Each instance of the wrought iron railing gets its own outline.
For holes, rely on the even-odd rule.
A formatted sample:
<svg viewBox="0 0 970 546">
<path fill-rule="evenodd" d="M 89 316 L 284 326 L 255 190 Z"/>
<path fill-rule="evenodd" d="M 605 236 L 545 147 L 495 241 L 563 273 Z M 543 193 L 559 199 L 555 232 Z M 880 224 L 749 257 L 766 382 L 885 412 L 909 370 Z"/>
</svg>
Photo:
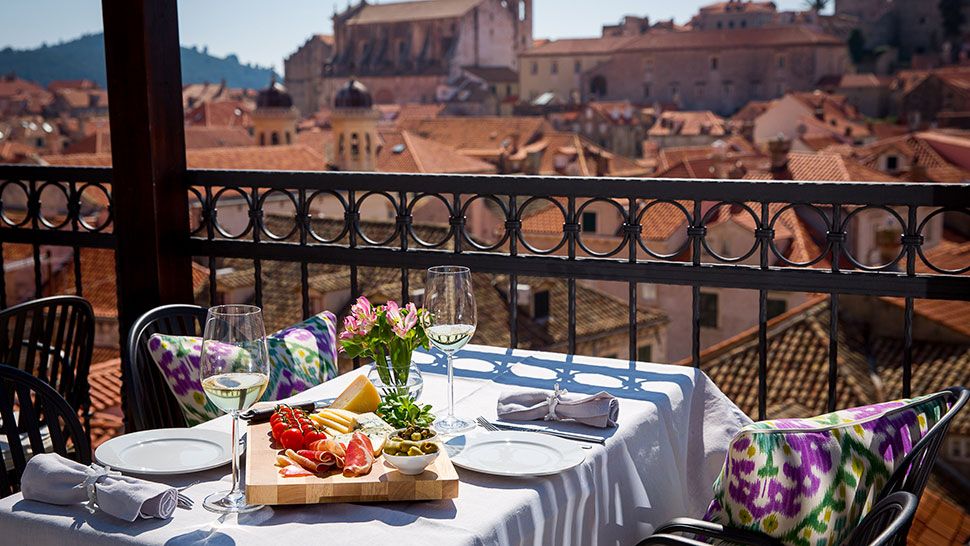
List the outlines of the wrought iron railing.
<svg viewBox="0 0 970 546">
<path fill-rule="evenodd" d="M 699 365 L 701 348 L 700 287 L 747 289 L 759 293 L 759 413 L 764 416 L 767 396 L 768 331 L 768 292 L 776 291 L 830 294 L 828 403 L 834 409 L 838 372 L 839 294 L 904 297 L 903 396 L 909 395 L 911 382 L 914 298 L 970 300 L 970 262 L 949 270 L 928 261 L 923 246 L 930 221 L 945 213 L 970 215 L 970 185 L 576 178 L 190 170 L 186 173 L 187 204 L 199 212 L 191 231 L 178 243 L 181 253 L 208 259 L 209 301 L 216 301 L 218 259 L 251 260 L 256 304 L 261 304 L 264 260 L 300 263 L 300 296 L 303 314 L 310 315 L 309 264 L 338 264 L 349 268 L 352 295 L 359 294 L 359 267 L 400 269 L 401 298 L 409 299 L 409 271 L 446 262 L 469 266 L 474 270 L 508 275 L 510 345 L 517 346 L 517 289 L 519 276 L 562 278 L 568 283 L 568 350 L 576 351 L 576 281 L 617 281 L 629 284 L 629 354 L 637 354 L 637 287 L 639 283 L 692 286 L 692 361 Z M 73 246 L 78 294 L 82 284 L 77 248 L 111 248 L 125 233 L 111 232 L 111 170 L 0 166 L 0 189 L 4 196 L 0 242 L 33 244 L 36 259 L 41 245 Z M 846 242 L 853 220 L 870 210 L 880 210 L 898 225 L 898 251 L 884 263 L 872 265 L 854 255 Z M 795 208 L 823 227 L 823 240 L 818 241 L 819 255 L 794 261 L 777 248 L 775 227 L 780 217 Z M 751 248 L 734 256 L 722 256 L 708 242 L 708 227 L 727 206 L 753 226 Z M 649 245 L 643 221 L 661 205 L 683 216 L 683 242 L 661 253 Z M 582 227 L 582 214 L 597 203 L 615 210 L 622 221 L 612 239 L 616 248 L 600 251 L 588 245 Z M 523 231 L 523 222 L 540 203 L 561 213 L 563 227 L 549 247 L 537 248 Z M 414 210 L 428 202 L 437 202 L 447 223 L 442 240 L 428 241 L 418 234 Z M 379 240 L 368 234 L 360 215 L 364 204 L 372 199 L 386 200 L 394 224 Z M 485 203 L 498 224 L 493 239 L 485 240 L 468 231 L 469 216 L 475 203 Z M 71 202 L 57 222 L 43 217 L 43 194 L 53 185 Z M 103 192 L 107 213 L 96 227 L 85 218 L 82 195 L 96 189 Z M 266 220 L 266 206 L 281 201 L 292 214 L 292 227 L 275 232 Z M 220 222 L 220 205 L 231 200 L 246 210 L 244 225 L 232 231 Z M 332 230 L 322 234 L 314 225 L 317 205 L 327 200 Z M 22 211 L 7 196 L 7 191 L 24 193 Z"/>
</svg>

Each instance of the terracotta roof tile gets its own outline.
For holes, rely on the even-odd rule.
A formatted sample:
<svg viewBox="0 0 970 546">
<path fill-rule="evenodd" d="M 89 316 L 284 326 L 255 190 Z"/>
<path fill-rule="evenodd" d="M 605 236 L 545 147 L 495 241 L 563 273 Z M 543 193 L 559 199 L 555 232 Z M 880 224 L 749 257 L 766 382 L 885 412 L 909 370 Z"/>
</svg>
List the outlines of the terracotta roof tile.
<svg viewBox="0 0 970 546">
<path fill-rule="evenodd" d="M 460 17 L 481 3 L 483 0 L 416 0 L 418 1 L 397 2 L 381 4 L 364 4 L 362 9 L 350 8 L 349 13 L 335 15 L 335 19 L 343 19 L 347 25 L 381 24 L 434 19 L 443 19 Z"/>
<path fill-rule="evenodd" d="M 920 299 L 914 299 L 914 312 L 919 314 L 947 327 L 952 330 L 966 336 L 970 336 L 970 302 L 954 300 Z M 935 247 L 925 251 L 926 259 L 936 267 L 946 270 L 958 270 L 970 265 L 970 242 L 955 243 L 944 240 Z M 936 274 L 923 260 L 918 258 L 916 264 L 916 273 L 931 274 Z M 883 298 L 902 308 L 906 304 L 902 298 Z"/>
<path fill-rule="evenodd" d="M 305 145 L 285 145 L 283 146 L 245 146 L 218 148 L 196 149 L 187 150 L 187 163 L 189 168 L 213 169 L 322 171 L 326 170 L 326 159 L 316 151 Z M 45 155 L 43 160 L 52 165 L 99 166 L 111 166 L 111 154 L 100 154 Z"/>
<path fill-rule="evenodd" d="M 422 119 L 403 120 L 398 124 L 399 128 L 412 132 L 421 137 L 451 146 L 468 155 L 487 156 L 498 156 L 504 146 L 510 145 L 517 137 L 519 146 L 531 143 L 539 139 L 544 133 L 553 130 L 543 117 L 476 117 L 473 121 L 465 117 L 438 117 L 434 119 Z"/>
<path fill-rule="evenodd" d="M 746 47 L 761 47 L 770 48 L 802 45 L 844 47 L 844 42 L 836 37 L 813 30 L 805 26 L 784 26 L 741 29 L 719 30 L 694 30 L 689 32 L 663 31 L 648 32 L 622 45 L 624 51 L 645 51 L 701 49 L 734 49 L 742 45 Z"/>
<path fill-rule="evenodd" d="M 710 111 L 668 111 L 662 113 L 648 132 L 648 136 L 660 136 L 673 135 L 692 136 L 703 135 L 722 136 L 728 134 L 725 120 Z"/>
<path fill-rule="evenodd" d="M 632 41 L 632 37 L 602 37 L 598 38 L 577 38 L 546 41 L 521 54 L 521 56 L 526 57 L 552 55 L 604 55 L 618 51 L 622 46 Z"/>
<path fill-rule="evenodd" d="M 185 112 L 185 123 L 191 126 L 214 127 L 251 127 L 253 123 L 251 116 L 252 109 L 244 101 L 228 100 L 206 101 Z"/>
</svg>

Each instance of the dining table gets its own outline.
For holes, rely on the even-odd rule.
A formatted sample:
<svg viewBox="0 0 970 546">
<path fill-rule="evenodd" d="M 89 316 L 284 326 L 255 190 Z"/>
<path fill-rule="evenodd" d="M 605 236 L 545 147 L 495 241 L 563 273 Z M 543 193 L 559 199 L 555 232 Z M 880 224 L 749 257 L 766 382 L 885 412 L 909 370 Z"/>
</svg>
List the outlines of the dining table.
<svg viewBox="0 0 970 546">
<path fill-rule="evenodd" d="M 211 493 L 229 488 L 229 466 L 186 475 L 147 477 L 183 489 L 183 493 L 195 502 L 191 509 L 178 508 L 170 519 L 141 519 L 128 523 L 79 505 L 59 506 L 26 500 L 18 493 L 0 500 L 0 543 L 39 546 L 125 544 L 152 545 L 310 545 L 314 544 L 367 545 L 499 545 L 538 544 L 627 545 L 649 536 L 658 525 L 677 516 L 703 517 L 712 496 L 712 484 L 722 468 L 730 438 L 751 420 L 698 368 L 467 344 L 455 357 L 454 397 L 456 414 L 473 419 L 479 416 L 496 420 L 499 395 L 517 390 L 561 388 L 573 393 L 607 392 L 619 398 L 618 426 L 603 429 L 562 421 L 539 422 L 548 427 L 602 436 L 605 443 L 584 443 L 585 459 L 579 465 L 554 475 L 538 477 L 500 477 L 459 468 L 459 496 L 450 500 L 282 506 L 268 506 L 249 514 L 215 514 L 202 507 L 202 500 Z M 448 381 L 442 353 L 420 351 L 414 355 L 425 380 L 421 402 L 432 404 L 438 412 L 446 409 Z M 359 368 L 303 392 L 289 401 L 311 401 L 335 396 L 366 368 Z M 228 415 L 197 426 L 229 431 Z M 490 433 L 479 427 L 466 433 L 467 437 Z"/>
</svg>

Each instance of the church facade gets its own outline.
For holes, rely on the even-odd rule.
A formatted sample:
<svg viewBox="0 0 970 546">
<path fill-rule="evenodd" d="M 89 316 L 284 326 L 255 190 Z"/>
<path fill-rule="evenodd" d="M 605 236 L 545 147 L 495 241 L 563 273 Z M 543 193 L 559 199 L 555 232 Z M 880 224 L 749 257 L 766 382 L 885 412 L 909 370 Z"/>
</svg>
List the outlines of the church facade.
<svg viewBox="0 0 970 546">
<path fill-rule="evenodd" d="M 518 55 L 532 45 L 532 0 L 426 0 L 369 5 L 366 0 L 333 15 L 333 55 L 321 68 L 319 81 L 307 83 L 307 95 L 315 95 L 316 107 L 328 106 L 349 77 L 354 77 L 370 89 L 376 103 L 434 102 L 446 83 L 459 77 L 465 67 L 501 67 L 517 70 Z"/>
</svg>

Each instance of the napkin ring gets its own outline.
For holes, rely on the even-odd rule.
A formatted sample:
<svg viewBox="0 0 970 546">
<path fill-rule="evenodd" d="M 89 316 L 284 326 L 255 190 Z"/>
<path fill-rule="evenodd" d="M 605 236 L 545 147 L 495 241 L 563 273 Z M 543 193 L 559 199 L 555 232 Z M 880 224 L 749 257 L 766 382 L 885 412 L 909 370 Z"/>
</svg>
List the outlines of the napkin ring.
<svg viewBox="0 0 970 546">
<path fill-rule="evenodd" d="M 84 505 L 90 513 L 95 513 L 97 506 L 97 496 L 96 485 L 104 478 L 110 476 L 121 476 L 121 472 L 113 471 L 107 466 L 103 467 L 97 464 L 93 463 L 86 469 L 86 476 L 82 484 L 85 489 L 88 500 Z"/>
<path fill-rule="evenodd" d="M 561 396 L 569 392 L 565 389 L 561 389 L 558 382 L 554 384 L 554 392 L 547 397 L 548 411 L 547 415 L 544 418 L 545 421 L 559 421 L 560 419 L 556 412 L 557 407 L 561 400 Z"/>
</svg>

